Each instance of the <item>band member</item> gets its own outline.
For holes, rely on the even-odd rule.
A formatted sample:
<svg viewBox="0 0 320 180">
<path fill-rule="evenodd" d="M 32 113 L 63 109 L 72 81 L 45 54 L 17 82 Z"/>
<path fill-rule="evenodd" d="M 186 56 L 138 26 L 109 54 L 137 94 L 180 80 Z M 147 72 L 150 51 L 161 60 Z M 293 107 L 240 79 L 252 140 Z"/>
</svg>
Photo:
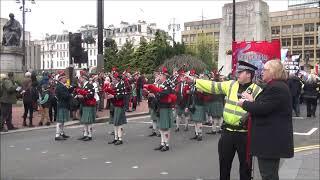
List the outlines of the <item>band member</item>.
<svg viewBox="0 0 320 180">
<path fill-rule="evenodd" d="M 161 137 L 161 145 L 153 150 L 168 151 L 169 149 L 170 132 L 170 128 L 172 128 L 173 124 L 173 109 L 175 105 L 176 101 L 176 96 L 174 93 L 174 86 L 170 79 L 168 78 L 169 76 L 167 68 L 163 67 L 160 76 L 159 81 L 161 84 L 159 88 L 152 84 L 147 84 L 143 86 L 151 92 L 156 94 L 157 101 L 159 102 L 159 123 L 158 123 L 160 131 Z"/>
<path fill-rule="evenodd" d="M 107 143 L 110 144 L 119 145 L 123 144 L 123 138 L 122 140 L 124 130 L 123 125 L 127 123 L 124 106 L 125 106 L 125 99 L 124 99 L 126 94 L 124 81 L 123 80 L 121 76 L 116 72 L 114 73 L 113 74 L 113 78 L 111 86 L 111 88 L 106 88 L 105 91 L 113 96 L 112 101 L 111 101 L 114 107 L 113 123 L 114 127 L 114 140 Z"/>
<path fill-rule="evenodd" d="M 68 121 L 69 121 L 70 112 L 69 111 L 69 102 L 71 98 L 71 94 L 69 91 L 69 90 L 66 85 L 67 81 L 65 74 L 62 72 L 61 72 L 58 77 L 59 81 L 58 80 L 56 88 L 57 106 L 57 118 L 56 131 L 56 135 L 55 140 L 64 140 L 70 137 L 64 134 L 64 123 Z"/>
<path fill-rule="evenodd" d="M 175 89 L 177 97 L 176 112 L 177 116 L 176 117 L 176 127 L 175 132 L 179 131 L 180 127 L 180 124 L 181 120 L 184 120 L 185 124 L 185 129 L 183 130 L 187 131 L 188 129 L 188 125 L 190 117 L 190 114 L 188 109 L 189 105 L 189 101 L 190 91 L 190 87 L 186 80 L 188 79 L 184 76 L 184 71 L 180 69 L 179 74 L 178 84 Z"/>
<path fill-rule="evenodd" d="M 82 88 L 80 88 L 76 89 L 76 98 L 79 98 L 82 104 L 82 114 L 80 119 L 80 123 L 83 124 L 83 137 L 79 138 L 79 140 L 87 141 L 91 141 L 92 139 L 92 125 L 95 121 L 96 115 L 96 108 L 95 89 L 93 83 L 93 81 L 88 81 L 89 77 L 86 75 L 82 75 L 80 78 L 82 84 Z"/>
</svg>

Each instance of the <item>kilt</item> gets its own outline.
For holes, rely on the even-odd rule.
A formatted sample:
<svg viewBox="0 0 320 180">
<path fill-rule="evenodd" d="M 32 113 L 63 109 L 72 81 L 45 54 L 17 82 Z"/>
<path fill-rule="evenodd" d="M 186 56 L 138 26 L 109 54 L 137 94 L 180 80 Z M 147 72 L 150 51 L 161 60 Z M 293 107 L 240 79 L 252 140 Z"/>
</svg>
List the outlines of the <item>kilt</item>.
<svg viewBox="0 0 320 180">
<path fill-rule="evenodd" d="M 158 114 L 154 111 L 156 110 L 154 110 L 150 108 L 149 107 L 149 111 L 151 118 L 151 120 L 154 122 L 158 122 L 159 118 L 157 115 Z"/>
<path fill-rule="evenodd" d="M 209 116 L 211 116 L 215 118 L 219 118 L 223 116 L 223 109 L 224 111 L 223 103 L 220 101 L 212 101 L 214 102 L 210 102 L 205 105 L 206 107 L 206 112 L 207 112 Z"/>
<path fill-rule="evenodd" d="M 158 124 L 159 129 L 171 129 L 169 128 L 173 127 L 173 113 L 172 108 L 160 108 L 160 116 Z"/>
<path fill-rule="evenodd" d="M 177 106 L 176 109 L 176 115 L 178 116 L 182 116 L 184 114 L 186 116 L 187 116 L 191 113 L 188 111 L 189 112 L 185 112 L 185 108 L 183 107 Z"/>
<path fill-rule="evenodd" d="M 58 123 L 63 123 L 69 121 L 70 116 L 70 112 L 69 109 L 65 108 L 62 108 L 58 106 L 57 109 L 57 119 L 56 119 Z"/>
<path fill-rule="evenodd" d="M 114 107 L 114 113 L 113 122 L 114 126 L 119 126 L 127 123 L 127 121 L 125 113 L 124 107 Z"/>
<path fill-rule="evenodd" d="M 114 107 L 113 103 L 110 103 L 110 108 L 109 106 L 110 112 L 109 110 L 110 113 L 109 124 L 113 124 L 114 108 Z M 113 114 L 113 115 L 112 116 L 112 114 Z"/>
<path fill-rule="evenodd" d="M 83 106 L 82 109 L 82 115 L 80 119 L 80 123 L 83 124 L 91 124 L 95 122 L 96 114 L 95 106 Z"/>
<path fill-rule="evenodd" d="M 195 122 L 204 122 L 206 121 L 205 106 L 199 105 L 195 105 L 195 109 L 194 113 L 191 113 L 191 120 Z"/>
</svg>

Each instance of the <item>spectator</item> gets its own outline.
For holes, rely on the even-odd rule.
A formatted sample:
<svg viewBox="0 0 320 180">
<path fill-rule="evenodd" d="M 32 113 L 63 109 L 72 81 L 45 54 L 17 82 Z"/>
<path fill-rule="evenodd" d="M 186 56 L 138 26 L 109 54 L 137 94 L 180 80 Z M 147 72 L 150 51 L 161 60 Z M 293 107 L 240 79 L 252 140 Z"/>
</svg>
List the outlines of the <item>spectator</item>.
<svg viewBox="0 0 320 180">
<path fill-rule="evenodd" d="M 41 107 L 41 119 L 39 123 L 39 126 L 42 126 L 44 124 L 48 126 L 50 125 L 49 118 L 49 112 L 48 114 L 50 99 L 49 100 L 50 96 L 50 92 L 48 87 L 49 86 L 44 84 L 42 87 L 42 91 L 40 99 L 39 98 L 39 103 Z M 45 123 L 44 121 L 45 118 Z"/>
<path fill-rule="evenodd" d="M 304 89 L 304 93 L 303 96 L 305 103 L 306 101 L 307 109 L 307 117 L 311 117 L 311 116 L 315 117 L 315 115 L 317 104 L 317 99 L 318 95 L 317 88 L 317 78 L 315 75 L 311 74 L 310 74 L 307 79 L 303 89 Z"/>
<path fill-rule="evenodd" d="M 288 83 L 289 89 L 291 93 L 292 102 L 292 106 L 295 113 L 298 118 L 300 115 L 300 105 L 299 101 L 302 88 L 302 85 L 299 78 L 293 73 L 292 72 L 289 76 Z"/>
<path fill-rule="evenodd" d="M 34 93 L 34 89 L 32 86 L 31 74 L 30 72 L 26 72 L 25 75 L 25 79 L 23 80 L 22 87 L 22 92 L 24 108 L 23 121 L 23 126 L 27 126 L 26 120 L 27 118 L 28 112 L 29 114 L 29 127 L 33 127 L 32 118 L 33 120 L 33 112 L 34 108 L 33 106 L 35 97 L 33 97 Z"/>
<path fill-rule="evenodd" d="M 242 93 L 242 99 L 239 100 L 238 104 L 245 110 L 251 113 L 252 117 L 251 142 L 251 155 L 256 156 L 258 159 L 259 170 L 263 180 L 278 180 L 279 178 L 278 172 L 279 168 L 280 158 L 290 158 L 294 156 L 293 139 L 292 110 L 292 104 L 290 95 L 290 91 L 285 81 L 287 75 L 283 66 L 279 60 L 270 60 L 264 65 L 263 74 L 263 80 L 267 85 L 257 98 L 253 100 L 252 95 L 248 93 Z"/>
<path fill-rule="evenodd" d="M 14 76 L 13 72 L 9 72 L 8 75 L 8 77 L 4 77 L 2 82 L 1 85 L 1 95 L 0 99 L 1 109 L 1 131 L 5 130 L 3 128 L 4 121 L 6 123 L 7 127 L 8 130 L 12 130 L 17 129 L 17 128 L 13 126 L 12 121 L 12 104 L 16 104 L 17 99 L 16 96 L 16 92 L 20 90 L 21 89 L 14 81 Z"/>
</svg>

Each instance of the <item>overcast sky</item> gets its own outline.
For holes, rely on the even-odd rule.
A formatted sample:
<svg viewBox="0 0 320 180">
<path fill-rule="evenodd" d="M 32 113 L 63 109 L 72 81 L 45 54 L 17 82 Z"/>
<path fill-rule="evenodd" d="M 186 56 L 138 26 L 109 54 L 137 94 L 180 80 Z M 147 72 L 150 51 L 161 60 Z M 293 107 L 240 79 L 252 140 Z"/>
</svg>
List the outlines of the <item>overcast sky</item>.
<svg viewBox="0 0 320 180">
<path fill-rule="evenodd" d="M 194 1 L 190 0 L 186 1 L 181 0 L 177 1 L 164 0 L 162 1 L 137 1 L 133 0 L 129 1 L 117 0 L 118 1 L 104 0 L 104 21 L 105 27 L 110 24 L 118 26 L 121 21 L 125 21 L 131 23 L 137 22 L 137 20 L 146 20 L 148 23 L 153 22 L 157 24 L 158 28 L 168 30 L 168 24 L 172 23 L 175 17 L 175 23 L 179 23 L 183 31 L 183 23 L 189 21 L 201 20 L 202 9 L 204 18 L 204 19 L 221 18 L 222 14 L 222 8 L 225 3 L 231 3 L 232 0 L 223 1 L 219 0 Z M 31 12 L 26 13 L 26 31 L 31 31 L 31 39 L 40 39 L 44 37 L 46 33 L 52 34 L 56 33 L 60 33 L 65 29 L 74 32 L 79 29 L 80 26 L 87 24 L 91 24 L 96 25 L 97 20 L 96 19 L 97 14 L 96 10 L 97 0 L 35 0 L 37 4 L 31 4 L 29 0 L 26 0 L 26 8 L 30 8 Z M 15 14 L 15 18 L 22 24 L 22 13 L 18 8 L 22 5 L 16 3 L 16 0 L 1 0 L 1 18 L 9 18 L 8 16 L 11 12 Z M 287 9 L 288 1 L 286 0 L 266 0 L 269 6 L 270 11 L 278 11 Z M 180 33 L 178 33 L 176 41 L 180 39 Z M 62 20 L 64 24 L 61 23 Z"/>
</svg>

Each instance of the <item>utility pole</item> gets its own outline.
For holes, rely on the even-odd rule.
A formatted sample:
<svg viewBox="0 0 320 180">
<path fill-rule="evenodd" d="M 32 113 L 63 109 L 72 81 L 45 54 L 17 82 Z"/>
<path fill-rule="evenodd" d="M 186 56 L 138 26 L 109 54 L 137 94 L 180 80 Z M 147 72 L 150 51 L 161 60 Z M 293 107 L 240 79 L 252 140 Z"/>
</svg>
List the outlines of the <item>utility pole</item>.
<svg viewBox="0 0 320 180">
<path fill-rule="evenodd" d="M 172 23 L 168 25 L 168 29 L 171 30 L 172 28 L 173 34 L 172 32 L 173 36 L 173 45 L 175 45 L 175 37 L 176 31 L 179 31 L 180 29 L 180 24 L 176 24 L 175 22 L 175 18 L 173 18 L 173 23 Z"/>
<path fill-rule="evenodd" d="M 235 14 L 236 10 L 235 5 L 235 0 L 233 0 L 233 13 L 232 20 L 233 18 L 232 25 L 232 40 L 234 43 L 235 39 L 235 23 L 236 25 L 235 20 Z"/>
<path fill-rule="evenodd" d="M 97 70 L 98 72 L 103 70 L 104 66 L 103 48 L 103 38 L 104 20 L 104 0 L 97 0 L 97 18 L 98 36 L 98 43 L 97 41 L 98 47 L 97 64 Z"/>
</svg>

